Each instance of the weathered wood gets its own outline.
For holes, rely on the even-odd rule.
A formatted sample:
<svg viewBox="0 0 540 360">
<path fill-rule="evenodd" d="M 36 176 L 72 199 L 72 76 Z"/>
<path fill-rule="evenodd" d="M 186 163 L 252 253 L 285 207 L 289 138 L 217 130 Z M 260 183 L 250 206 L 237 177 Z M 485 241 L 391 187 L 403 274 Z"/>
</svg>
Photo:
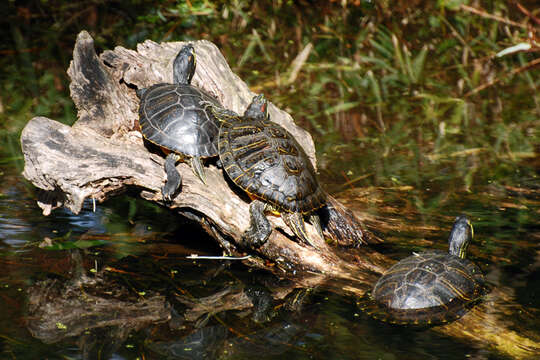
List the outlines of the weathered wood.
<svg viewBox="0 0 540 360">
<path fill-rule="evenodd" d="M 178 213 L 200 222 L 203 227 L 222 247 L 227 254 L 240 255 L 246 251 L 239 246 L 240 235 L 248 228 L 249 210 L 249 199 L 230 182 L 212 160 L 206 163 L 207 185 L 202 184 L 186 163 L 177 166 L 183 177 L 183 187 L 171 204 L 163 204 L 160 190 L 165 177 L 163 167 L 164 157 L 147 149 L 136 127 L 138 102 L 134 90 L 156 83 L 172 81 L 172 60 L 183 44 L 178 42 L 158 44 L 149 40 L 139 45 L 136 51 L 118 47 L 113 51 L 105 51 L 99 58 L 95 53 L 92 40 L 88 33 L 80 32 L 74 51 L 74 58 L 68 72 L 72 80 L 70 88 L 80 118 L 72 128 L 44 117 L 36 117 L 29 122 L 22 133 L 21 142 L 25 160 L 24 176 L 40 189 L 38 204 L 47 215 L 56 207 L 65 206 L 75 213 L 79 213 L 85 198 L 100 202 L 113 196 L 129 187 L 139 189 L 142 197 L 169 207 Z M 307 231 L 317 246 L 312 247 L 297 243 L 288 228 L 279 217 L 269 217 L 274 229 L 267 243 L 251 253 L 253 257 L 245 263 L 292 276 L 301 272 L 303 276 L 296 275 L 295 282 L 305 286 L 325 285 L 356 296 L 362 296 L 383 269 L 390 265 L 390 260 L 366 247 L 352 251 L 346 251 L 321 239 L 311 225 L 307 225 Z M 193 83 L 214 95 L 228 108 L 241 113 L 253 96 L 246 85 L 231 70 L 217 48 L 207 41 L 198 41 L 193 43 L 199 58 Z M 519 357 L 526 356 L 540 347 L 537 341 L 508 330 L 504 324 L 490 317 L 489 328 L 478 330 L 486 320 L 488 305 L 483 304 L 454 324 L 446 327 L 437 327 L 438 331 L 494 347 L 506 354 Z M 325 236 L 334 243 L 349 245 L 369 241 L 369 234 L 353 214 L 334 199 L 330 197 Z M 269 109 L 271 118 L 289 130 L 301 144 L 315 164 L 314 148 L 311 136 L 296 126 L 290 116 L 270 103 Z M 500 291 L 492 291 L 489 306 L 502 306 L 507 301 Z M 493 335 L 492 329 L 497 329 L 503 336 Z M 306 272 L 314 274 L 305 277 Z"/>
<path fill-rule="evenodd" d="M 148 40 L 139 46 L 137 52 L 119 47 L 103 53 L 100 60 L 95 54 L 91 37 L 83 31 L 79 36 L 74 51 L 74 59 L 68 71 L 72 81 L 70 88 L 80 118 L 72 128 L 42 117 L 32 119 L 24 129 L 21 140 L 26 162 L 24 176 L 43 190 L 38 203 L 47 215 L 56 207 L 65 206 L 75 213 L 80 211 L 85 198 L 100 202 L 129 186 L 141 188 L 141 196 L 150 201 L 162 202 L 160 190 L 164 179 L 163 156 L 149 151 L 144 145 L 140 133 L 136 130 L 138 103 L 134 89 L 143 88 L 155 83 L 172 81 L 172 60 L 182 43 L 157 44 Z M 241 234 L 248 228 L 249 212 L 248 201 L 238 188 L 228 182 L 222 171 L 210 162 L 206 169 L 207 185 L 203 184 L 195 177 L 187 164 L 177 165 L 184 178 L 182 190 L 169 206 L 184 215 L 201 222 L 208 232 L 219 241 L 228 254 L 240 254 L 243 250 L 238 245 Z M 269 259 L 285 270 L 305 270 L 354 278 L 363 274 L 334 252 L 332 247 L 319 237 L 310 224 L 307 230 L 317 244 L 317 250 L 291 241 L 292 234 L 280 217 L 270 217 L 274 227 L 281 230 L 272 232 L 271 239 L 257 251 L 262 258 Z M 241 113 L 253 96 L 245 84 L 233 73 L 215 46 L 205 41 L 195 42 L 198 61 L 193 83 L 213 94 L 226 106 Z M 367 241 L 368 235 L 351 214 L 346 215 L 347 209 L 330 199 L 327 236 L 337 242 L 348 245 Z M 290 115 L 270 104 L 269 111 L 273 120 L 280 123 L 294 135 L 314 161 L 314 147 L 311 137 L 303 130 L 295 125 Z"/>
</svg>

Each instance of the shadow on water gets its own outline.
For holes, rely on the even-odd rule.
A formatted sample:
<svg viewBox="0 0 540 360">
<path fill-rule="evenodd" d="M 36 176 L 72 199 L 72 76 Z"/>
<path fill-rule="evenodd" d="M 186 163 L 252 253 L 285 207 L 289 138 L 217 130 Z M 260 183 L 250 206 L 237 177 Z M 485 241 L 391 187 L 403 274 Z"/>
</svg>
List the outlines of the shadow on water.
<svg viewBox="0 0 540 360">
<path fill-rule="evenodd" d="M 0 307 L 8 310 L 0 313 L 0 339 L 3 357 L 17 359 L 164 359 L 274 359 L 286 357 L 293 359 L 462 359 L 466 357 L 481 359 L 505 359 L 498 352 L 441 335 L 434 331 L 397 327 L 378 322 L 359 310 L 355 299 L 332 288 L 301 289 L 291 282 L 232 262 L 194 261 L 185 257 L 192 254 L 218 255 L 222 252 L 197 225 L 137 198 L 136 193 L 122 195 L 96 207 L 89 200 L 79 216 L 60 209 L 45 218 L 35 204 L 33 190 L 20 180 L 20 167 L 7 163 L 2 165 L 3 180 L 0 189 Z M 420 196 L 426 204 L 432 194 L 412 188 L 384 188 L 369 186 L 349 189 L 339 195 L 352 209 L 362 212 L 367 222 L 387 240 L 376 248 L 396 260 L 407 256 L 413 251 L 429 248 L 445 249 L 448 230 L 455 215 L 462 212 L 470 215 L 475 226 L 476 237 L 468 255 L 482 268 L 491 286 L 504 289 L 522 308 L 490 309 L 515 330 L 537 338 L 540 327 L 540 284 L 537 279 L 540 269 L 539 189 L 487 185 L 480 192 L 455 194 L 439 204 L 438 211 L 420 213 L 415 204 Z"/>
</svg>

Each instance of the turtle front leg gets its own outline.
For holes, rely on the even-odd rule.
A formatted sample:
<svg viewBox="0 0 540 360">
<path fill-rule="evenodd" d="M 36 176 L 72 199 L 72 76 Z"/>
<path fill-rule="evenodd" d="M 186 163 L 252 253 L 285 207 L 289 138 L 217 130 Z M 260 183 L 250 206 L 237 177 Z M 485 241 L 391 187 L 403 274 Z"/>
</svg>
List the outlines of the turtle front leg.
<svg viewBox="0 0 540 360">
<path fill-rule="evenodd" d="M 180 187 L 182 182 L 182 178 L 175 165 L 181 158 L 178 154 L 171 152 L 166 158 L 164 167 L 166 172 L 167 178 L 166 182 L 162 189 L 162 194 L 164 202 L 170 202 L 177 191 Z"/>
<path fill-rule="evenodd" d="M 242 237 L 242 245 L 246 247 L 257 248 L 264 244 L 267 240 L 272 231 L 272 227 L 265 214 L 264 213 L 266 209 L 266 204 L 259 200 L 253 200 L 250 204 L 250 227 L 245 232 Z"/>
</svg>

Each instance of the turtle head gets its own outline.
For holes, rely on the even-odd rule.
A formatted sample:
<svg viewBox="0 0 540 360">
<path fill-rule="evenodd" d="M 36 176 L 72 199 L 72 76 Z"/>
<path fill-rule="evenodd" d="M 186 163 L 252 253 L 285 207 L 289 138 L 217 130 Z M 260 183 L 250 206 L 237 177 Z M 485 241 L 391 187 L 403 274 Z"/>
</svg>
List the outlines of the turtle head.
<svg viewBox="0 0 540 360">
<path fill-rule="evenodd" d="M 457 256 L 461 258 L 465 258 L 467 248 L 471 241 L 473 237 L 473 227 L 468 218 L 463 215 L 459 215 L 456 219 L 452 228 L 451 233 L 448 240 L 449 244 L 449 254 Z"/>
<path fill-rule="evenodd" d="M 196 59 L 195 52 L 194 48 L 192 44 L 188 44 L 183 47 L 178 54 L 175 59 L 173 63 L 173 75 L 174 83 L 181 84 L 190 84 L 195 71 Z"/>
<path fill-rule="evenodd" d="M 253 98 L 251 102 L 248 106 L 244 113 L 244 118 L 254 119 L 259 120 L 266 120 L 268 117 L 268 103 L 263 94 L 259 94 Z"/>
</svg>

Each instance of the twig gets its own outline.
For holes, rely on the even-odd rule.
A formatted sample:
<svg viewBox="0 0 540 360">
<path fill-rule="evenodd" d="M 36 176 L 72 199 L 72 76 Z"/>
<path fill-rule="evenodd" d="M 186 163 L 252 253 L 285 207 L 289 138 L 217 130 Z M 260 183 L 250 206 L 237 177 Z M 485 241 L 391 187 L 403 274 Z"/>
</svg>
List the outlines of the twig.
<svg viewBox="0 0 540 360">
<path fill-rule="evenodd" d="M 476 54 L 468 44 L 467 42 L 451 24 L 446 18 L 442 17 L 443 22 L 449 27 L 451 31 L 461 43 L 464 47 L 470 51 L 473 56 Z"/>
<path fill-rule="evenodd" d="M 194 259 L 219 260 L 244 260 L 248 259 L 252 256 L 251 255 L 243 256 L 243 257 L 223 256 L 201 256 L 194 254 L 185 257 L 188 259 Z"/>
<path fill-rule="evenodd" d="M 538 25 L 540 25 L 540 19 L 536 17 L 522 5 L 519 3 L 516 4 L 516 5 L 520 11 L 532 20 Z"/>
<path fill-rule="evenodd" d="M 0 50 L 0 55 L 12 55 L 20 53 L 33 53 L 40 52 L 46 49 L 45 47 L 31 47 L 33 48 L 19 49 L 12 49 Z"/>
<path fill-rule="evenodd" d="M 357 177 L 353 179 L 348 179 L 346 176 L 346 180 L 347 180 L 343 185 L 342 183 L 342 187 L 350 186 L 352 188 L 350 189 L 355 188 L 351 185 L 366 178 L 373 175 L 373 173 L 368 173 Z"/>
<path fill-rule="evenodd" d="M 461 4 L 459 9 L 469 12 L 473 13 L 482 17 L 494 20 L 510 25 L 515 26 L 526 29 L 527 27 L 526 25 L 519 23 L 513 21 L 496 15 L 490 14 L 486 12 L 467 5 Z"/>
<path fill-rule="evenodd" d="M 507 73 L 502 76 L 482 85 L 479 86 L 465 94 L 464 97 L 468 97 L 496 84 L 507 77 L 515 75 L 528 70 L 540 64 L 540 57 L 522 66 Z"/>
</svg>

